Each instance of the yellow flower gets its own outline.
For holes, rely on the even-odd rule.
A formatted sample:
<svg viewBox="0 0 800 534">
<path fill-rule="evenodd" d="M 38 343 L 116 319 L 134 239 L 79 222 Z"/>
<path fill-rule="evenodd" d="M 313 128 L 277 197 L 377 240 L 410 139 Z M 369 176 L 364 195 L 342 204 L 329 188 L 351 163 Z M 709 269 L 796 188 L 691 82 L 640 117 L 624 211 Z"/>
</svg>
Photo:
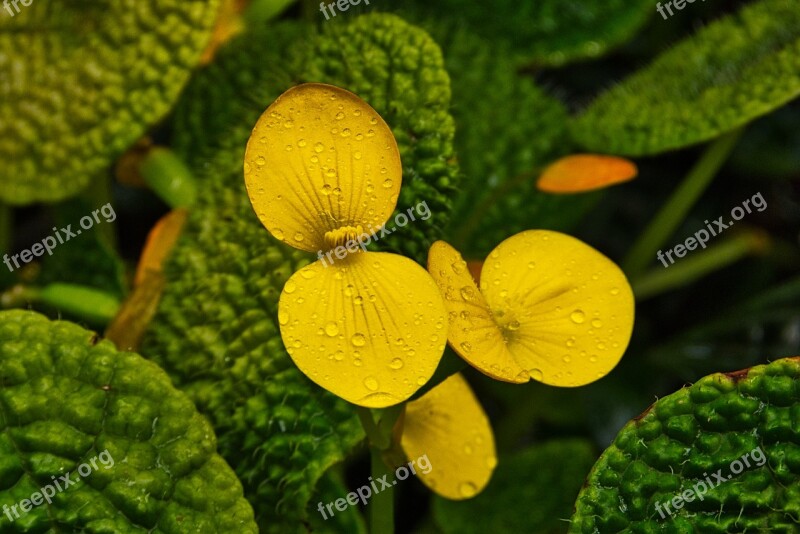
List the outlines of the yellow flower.
<svg viewBox="0 0 800 534">
<path fill-rule="evenodd" d="M 402 424 L 401 448 L 409 460 L 426 456 L 430 467 L 427 472 L 418 470 L 417 474 L 425 485 L 440 496 L 453 500 L 468 499 L 478 494 L 486 486 L 497 463 L 493 432 L 485 412 L 466 381 L 460 374 L 455 374 L 417 399 L 408 403 Z"/>
<path fill-rule="evenodd" d="M 280 298 L 278 318 L 283 342 L 297 367 L 318 385 L 355 404 L 376 408 L 403 402 L 426 383 L 435 370 L 446 345 L 446 313 L 440 293 L 429 274 L 412 260 L 395 254 L 364 251 L 368 240 L 380 237 L 373 233 L 382 226 L 394 211 L 403 178 L 398 147 L 390 129 L 376 111 L 352 93 L 331 85 L 304 84 L 285 91 L 260 117 L 247 144 L 244 167 L 245 182 L 250 200 L 260 221 L 275 238 L 295 248 L 316 253 L 320 259 L 296 272 L 285 284 Z"/>
<path fill-rule="evenodd" d="M 541 230 L 529 230 L 506 239 L 491 252 L 482 267 L 479 290 L 459 252 L 443 241 L 434 242 L 429 252 L 428 268 L 443 293 L 449 314 L 448 340 L 452 348 L 471 365 L 490 377 L 513 383 L 523 383 L 531 379 L 551 385 L 572 387 L 584 385 L 607 375 L 620 360 L 630 340 L 634 317 L 634 303 L 632 291 L 623 273 L 612 261 L 579 240 L 561 233 Z"/>
</svg>

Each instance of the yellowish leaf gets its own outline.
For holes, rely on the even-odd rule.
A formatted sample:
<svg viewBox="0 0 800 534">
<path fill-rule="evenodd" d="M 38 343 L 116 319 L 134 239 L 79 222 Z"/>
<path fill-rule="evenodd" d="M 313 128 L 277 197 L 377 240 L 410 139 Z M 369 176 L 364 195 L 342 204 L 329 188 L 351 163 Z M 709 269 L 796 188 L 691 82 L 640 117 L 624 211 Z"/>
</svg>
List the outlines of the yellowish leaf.
<svg viewBox="0 0 800 534">
<path fill-rule="evenodd" d="M 425 485 L 440 496 L 454 500 L 463 500 L 473 497 L 482 491 L 488 483 L 497 462 L 493 432 L 488 417 L 466 381 L 461 374 L 455 374 L 418 399 L 408 403 L 405 414 L 401 446 L 408 459 L 413 460 L 426 455 L 430 468 L 426 474 L 417 467 L 417 474 Z"/>
</svg>

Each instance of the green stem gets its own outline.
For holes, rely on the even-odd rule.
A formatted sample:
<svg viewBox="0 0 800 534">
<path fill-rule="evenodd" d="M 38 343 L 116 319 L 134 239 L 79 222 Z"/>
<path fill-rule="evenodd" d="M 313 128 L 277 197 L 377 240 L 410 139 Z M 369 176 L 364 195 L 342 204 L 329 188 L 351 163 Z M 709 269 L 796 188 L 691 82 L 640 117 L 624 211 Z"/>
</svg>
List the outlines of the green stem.
<svg viewBox="0 0 800 534">
<path fill-rule="evenodd" d="M 717 244 L 710 246 L 706 249 L 693 252 L 691 256 L 681 260 L 666 268 L 661 266 L 637 279 L 631 284 L 637 301 L 642 301 L 675 288 L 684 286 L 710 273 L 730 265 L 745 256 L 764 247 L 767 239 L 761 232 L 750 231 L 732 236 Z"/>
<path fill-rule="evenodd" d="M 710 145 L 677 189 L 640 236 L 623 263 L 623 269 L 630 278 L 634 279 L 655 259 L 656 253 L 681 224 L 692 207 L 709 185 L 732 151 L 743 132 L 743 128 L 739 128 L 720 137 Z"/>
<path fill-rule="evenodd" d="M 106 326 L 116 314 L 120 306 L 119 300 L 114 296 L 97 289 L 72 284 L 54 283 L 41 288 L 26 286 L 16 286 L 0 295 L 0 308 L 15 308 L 24 306 L 30 303 L 39 303 L 84 320 L 94 326 Z"/>
<path fill-rule="evenodd" d="M 195 178 L 184 162 L 171 150 L 161 147 L 154 147 L 145 157 L 141 163 L 140 171 L 143 179 L 153 191 L 166 203 L 172 208 L 185 207 L 190 207 L 194 204 L 197 192 Z"/>
<path fill-rule="evenodd" d="M 372 496 L 369 502 L 369 514 L 370 532 L 373 534 L 393 534 L 394 530 L 394 494 L 393 487 L 391 484 L 390 487 L 382 490 Z M 388 467 L 383 459 L 381 451 L 373 447 L 371 450 L 371 471 L 373 480 L 378 480 L 387 475 L 386 480 L 390 480 L 394 473 Z"/>
<path fill-rule="evenodd" d="M 372 410 L 361 407 L 357 408 L 358 415 L 370 443 L 371 469 L 372 479 L 377 480 L 387 475 L 392 475 L 393 471 L 388 466 L 383 456 L 392 446 L 392 432 L 398 417 L 403 412 L 404 404 L 397 405 L 375 412 L 381 415 L 376 423 Z M 373 495 L 369 503 L 369 512 L 370 532 L 374 534 L 392 534 L 394 530 L 394 494 L 392 486 Z"/>
</svg>

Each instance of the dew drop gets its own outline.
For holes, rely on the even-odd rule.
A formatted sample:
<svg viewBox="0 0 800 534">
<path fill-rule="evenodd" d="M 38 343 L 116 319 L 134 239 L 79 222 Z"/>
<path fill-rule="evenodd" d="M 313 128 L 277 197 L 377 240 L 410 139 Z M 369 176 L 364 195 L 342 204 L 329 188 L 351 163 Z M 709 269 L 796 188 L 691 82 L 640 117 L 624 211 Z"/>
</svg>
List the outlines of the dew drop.
<svg viewBox="0 0 800 534">
<path fill-rule="evenodd" d="M 477 493 L 477 488 L 474 483 L 468 482 L 462 482 L 459 486 L 459 492 L 463 497 L 468 498 L 475 496 Z"/>
<path fill-rule="evenodd" d="M 610 293 L 613 295 L 618 295 L 620 291 L 618 287 L 617 289 L 616 287 L 612 289 L 611 288 Z"/>
<path fill-rule="evenodd" d="M 387 189 L 392 187 L 393 183 L 394 182 L 390 179 L 386 179 L 383 183 L 382 186 Z"/>
<path fill-rule="evenodd" d="M 303 147 L 307 146 L 307 142 L 305 139 L 302 139 L 298 140 L 298 146 L 302 148 Z"/>
<path fill-rule="evenodd" d="M 576 341 L 574 337 L 570 337 L 566 342 L 567 347 L 572 347 L 574 346 Z"/>
<path fill-rule="evenodd" d="M 251 166 L 250 164 L 246 162 L 244 165 L 244 172 L 245 174 L 249 174 L 251 171 Z"/>
<path fill-rule="evenodd" d="M 569 355 L 565 355 L 564 357 L 563 355 L 562 361 L 565 363 L 569 363 L 571 362 L 571 358 Z"/>
<path fill-rule="evenodd" d="M 490 470 L 495 468 L 497 464 L 497 458 L 494 456 L 490 456 L 486 458 L 486 465 Z"/>
<path fill-rule="evenodd" d="M 360 296 L 355 296 L 353 300 L 354 304 L 359 306 L 363 304 L 363 298 Z"/>
<path fill-rule="evenodd" d="M 601 328 L 603 323 L 598 319 L 593 319 L 591 322 L 592 326 L 595 328 Z"/>
<path fill-rule="evenodd" d="M 379 385 L 377 379 L 374 377 L 370 376 L 366 378 L 365 378 L 363 383 L 365 387 L 371 391 L 375 391 L 377 390 Z"/>
<path fill-rule="evenodd" d="M 334 354 L 334 359 L 337 361 L 342 361 L 344 358 L 344 352 L 341 350 L 337 350 Z"/>
<path fill-rule="evenodd" d="M 345 118 L 345 114 L 341 111 L 337 113 L 335 117 L 337 121 L 338 120 L 342 120 Z"/>
<path fill-rule="evenodd" d="M 323 152 L 324 148 L 324 146 L 321 142 L 317 142 L 314 147 L 315 152 L 319 153 Z"/>
<path fill-rule="evenodd" d="M 355 333 L 351 338 L 351 342 L 354 346 L 361 347 L 365 345 L 366 343 L 366 339 L 364 335 L 360 333 Z"/>
<path fill-rule="evenodd" d="M 355 151 L 353 154 L 354 159 L 357 160 L 361 160 L 362 158 L 362 153 L 359 151 Z"/>
<path fill-rule="evenodd" d="M 361 359 L 359 358 L 355 358 L 353 362 L 354 366 L 358 367 L 362 366 L 363 363 Z"/>
<path fill-rule="evenodd" d="M 543 373 L 540 369 L 536 368 L 531 368 L 528 372 L 531 378 L 538 381 L 542 381 L 543 379 Z"/>
<path fill-rule="evenodd" d="M 321 192 L 324 196 L 328 196 L 331 194 L 332 188 L 330 185 L 326 184 L 321 188 Z"/>
<path fill-rule="evenodd" d="M 468 455 L 473 453 L 473 448 L 468 444 L 467 443 L 464 447 L 464 453 Z"/>
<path fill-rule="evenodd" d="M 416 381 L 417 385 L 419 386 L 423 386 L 427 382 L 427 378 L 420 376 Z"/>
<path fill-rule="evenodd" d="M 465 341 L 460 344 L 461 349 L 465 352 L 469 353 L 472 349 L 472 345 L 468 342 Z"/>
<path fill-rule="evenodd" d="M 515 320 L 512 320 L 507 326 L 508 330 L 515 331 L 519 329 L 521 325 L 520 325 L 519 321 Z"/>
<path fill-rule="evenodd" d="M 475 291 L 473 287 L 469 286 L 465 286 L 461 288 L 460 293 L 463 299 L 467 301 L 472 301 L 475 297 Z"/>
<path fill-rule="evenodd" d="M 297 289 L 296 284 L 292 281 L 290 280 L 285 283 L 284 288 L 284 292 L 288 294 L 294 293 L 293 292 Z"/>
<path fill-rule="evenodd" d="M 528 268 L 530 269 L 534 269 L 535 267 L 535 263 L 534 261 L 530 261 L 528 264 Z"/>
<path fill-rule="evenodd" d="M 281 325 L 285 325 L 288 323 L 289 319 L 289 314 L 285 311 L 281 310 L 278 314 L 278 318 L 279 322 Z"/>
<path fill-rule="evenodd" d="M 392 369 L 397 370 L 402 368 L 404 364 L 403 360 L 399 358 L 395 358 L 390 362 L 389 367 Z"/>
<path fill-rule="evenodd" d="M 329 322 L 325 327 L 325 333 L 330 337 L 334 337 L 339 334 L 339 329 L 336 323 L 332 322 Z"/>
<path fill-rule="evenodd" d="M 582 324 L 585 320 L 585 315 L 583 311 L 578 309 L 576 309 L 571 313 L 570 318 L 574 324 Z"/>
<path fill-rule="evenodd" d="M 302 242 L 304 239 L 304 237 L 302 233 L 298 232 L 299 233 L 296 233 L 294 237 L 295 241 Z"/>
</svg>

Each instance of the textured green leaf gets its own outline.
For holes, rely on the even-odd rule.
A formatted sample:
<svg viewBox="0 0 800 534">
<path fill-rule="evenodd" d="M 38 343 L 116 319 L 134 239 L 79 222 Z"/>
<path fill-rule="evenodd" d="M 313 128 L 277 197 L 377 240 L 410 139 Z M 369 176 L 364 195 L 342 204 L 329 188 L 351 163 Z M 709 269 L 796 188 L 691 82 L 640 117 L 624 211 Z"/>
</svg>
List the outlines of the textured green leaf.
<svg viewBox="0 0 800 534">
<path fill-rule="evenodd" d="M 449 109 L 449 84 L 439 49 L 427 34 L 391 15 L 371 15 L 332 25 L 324 33 L 299 36 L 292 26 L 241 36 L 219 55 L 220 63 L 201 72 L 190 86 L 176 116 L 178 149 L 185 151 L 201 185 L 197 205 L 166 269 L 167 287 L 142 351 L 163 365 L 211 419 L 220 437 L 220 451 L 236 468 L 264 532 L 300 532 L 308 519 L 307 504 L 318 479 L 333 464 L 340 461 L 364 435 L 352 407 L 315 385 L 298 370 L 285 352 L 276 321 L 278 296 L 286 279 L 312 257 L 276 242 L 257 220 L 245 192 L 242 167 L 245 143 L 258 116 L 279 94 L 300 81 L 316 81 L 340 85 L 364 97 L 393 128 L 404 162 L 404 183 L 399 208 L 426 200 L 434 216 L 403 228 L 402 237 L 379 242 L 381 248 L 398 249 L 423 260 L 430 241 L 437 239 L 447 221 L 456 172 L 451 152 L 453 132 Z M 226 105 L 220 94 L 236 102 Z"/>
<path fill-rule="evenodd" d="M 800 521 L 800 358 L 789 358 L 735 373 L 711 375 L 658 401 L 641 416 L 627 424 L 592 469 L 585 487 L 578 498 L 570 533 L 646 532 L 700 532 L 715 533 L 738 532 L 796 532 Z M 687 490 L 695 494 L 678 509 L 669 503 Z M 760 454 L 741 459 L 758 448 L 763 452 L 767 461 L 759 461 Z M 699 482 L 709 482 L 712 486 L 704 491 Z M 670 509 L 664 511 L 665 501 Z"/>
<path fill-rule="evenodd" d="M 663 54 L 650 65 L 598 97 L 573 124 L 575 138 L 591 150 L 633 156 L 654 154 L 691 145 L 715 138 L 783 105 L 800 94 L 800 11 L 795 0 L 761 0 L 708 26 Z"/>
<path fill-rule="evenodd" d="M 653 3 L 646 0 L 611 0 L 603 3 L 590 0 L 557 0 L 526 2 L 511 0 L 496 0 L 492 2 L 473 2 L 461 0 L 440 0 L 435 2 L 403 2 L 399 10 L 402 14 L 409 10 L 412 20 L 423 17 L 453 20 L 473 33 L 494 42 L 501 42 L 512 46 L 510 53 L 514 55 L 517 61 L 539 65 L 558 66 L 576 60 L 601 56 L 611 48 L 626 41 L 647 21 L 654 8 Z"/>
<path fill-rule="evenodd" d="M 8 506 L 8 513 L 0 516 L 0 532 L 87 532 L 144 533 L 230 532 L 257 533 L 252 510 L 242 494 L 242 488 L 229 466 L 217 454 L 214 431 L 185 394 L 175 390 L 165 372 L 134 353 L 118 352 L 108 340 L 97 343 L 97 335 L 65 321 L 52 322 L 35 312 L 13 310 L 0 313 L 0 506 Z M 27 512 L 10 508 L 50 484 L 53 504 L 45 503 Z M 72 484 L 57 493 L 52 486 L 53 479 L 68 475 Z M 108 454 L 95 460 L 96 470 L 81 467 L 104 451 Z"/>
<path fill-rule="evenodd" d="M 434 501 L 434 518 L 444 534 L 452 533 L 527 532 L 541 534 L 565 532 L 565 519 L 572 515 L 574 496 L 578 494 L 587 472 L 596 458 L 592 445 L 585 441 L 572 439 L 551 441 L 541 445 L 534 446 L 508 457 L 501 457 L 488 487 L 475 498 L 467 501 L 451 501 L 437 497 Z"/>
<path fill-rule="evenodd" d="M 17 204 L 64 199 L 81 190 L 95 174 L 101 171 L 167 112 L 187 79 L 208 40 L 219 0 L 152 0 L 136 1 L 102 0 L 90 2 L 57 2 L 35 1 L 12 17 L 4 10 L 0 22 L 0 101 L 0 157 L 5 163 L 0 199 Z"/>
<path fill-rule="evenodd" d="M 450 233 L 462 252 L 481 259 L 502 240 L 519 231 L 532 228 L 546 228 L 564 230 L 577 221 L 597 196 L 593 195 L 550 195 L 539 192 L 534 185 L 538 170 L 555 158 L 567 154 L 573 145 L 567 133 L 568 115 L 563 105 L 540 89 L 531 78 L 518 75 L 505 47 L 490 44 L 463 30 L 441 31 L 434 33 L 444 49 L 446 65 L 451 76 L 453 91 L 453 112 L 456 123 L 456 147 L 460 165 L 465 179 L 451 223 Z"/>
</svg>

